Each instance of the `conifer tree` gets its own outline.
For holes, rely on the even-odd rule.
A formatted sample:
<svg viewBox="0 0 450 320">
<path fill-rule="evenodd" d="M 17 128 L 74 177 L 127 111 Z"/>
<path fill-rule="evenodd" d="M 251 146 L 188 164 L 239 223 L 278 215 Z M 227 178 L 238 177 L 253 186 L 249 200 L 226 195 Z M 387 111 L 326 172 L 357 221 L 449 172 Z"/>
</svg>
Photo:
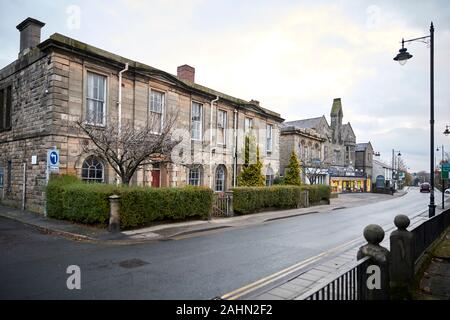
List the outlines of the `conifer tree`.
<svg viewBox="0 0 450 320">
<path fill-rule="evenodd" d="M 298 158 L 294 151 L 291 154 L 291 155 L 287 171 L 284 179 L 284 183 L 288 185 L 296 185 L 300 186 L 301 184 L 300 169 L 300 163 Z"/>
</svg>

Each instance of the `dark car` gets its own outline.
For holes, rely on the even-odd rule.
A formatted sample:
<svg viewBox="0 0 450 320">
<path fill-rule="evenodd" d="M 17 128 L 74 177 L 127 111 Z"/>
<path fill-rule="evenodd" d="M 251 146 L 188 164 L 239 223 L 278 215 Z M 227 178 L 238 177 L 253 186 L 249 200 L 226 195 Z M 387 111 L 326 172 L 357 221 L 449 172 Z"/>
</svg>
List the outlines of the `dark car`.
<svg viewBox="0 0 450 320">
<path fill-rule="evenodd" d="M 422 183 L 420 186 L 420 192 L 428 192 L 432 191 L 430 189 L 430 184 L 428 183 Z"/>
</svg>

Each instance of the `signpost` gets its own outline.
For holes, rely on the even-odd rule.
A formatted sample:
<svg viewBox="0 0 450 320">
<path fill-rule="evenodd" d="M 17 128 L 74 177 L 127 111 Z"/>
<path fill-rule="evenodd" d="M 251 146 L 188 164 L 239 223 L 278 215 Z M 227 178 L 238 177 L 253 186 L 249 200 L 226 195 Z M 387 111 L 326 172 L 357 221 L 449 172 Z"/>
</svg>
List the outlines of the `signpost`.
<svg viewBox="0 0 450 320">
<path fill-rule="evenodd" d="M 443 163 L 442 166 L 441 174 L 441 178 L 444 180 L 449 180 L 450 164 L 450 163 Z"/>
<path fill-rule="evenodd" d="M 59 151 L 55 147 L 52 149 L 47 150 L 47 154 L 46 173 L 46 185 L 48 184 L 50 173 L 59 173 L 60 158 Z M 46 203 L 45 206 L 45 216 L 47 216 L 47 212 Z"/>
</svg>

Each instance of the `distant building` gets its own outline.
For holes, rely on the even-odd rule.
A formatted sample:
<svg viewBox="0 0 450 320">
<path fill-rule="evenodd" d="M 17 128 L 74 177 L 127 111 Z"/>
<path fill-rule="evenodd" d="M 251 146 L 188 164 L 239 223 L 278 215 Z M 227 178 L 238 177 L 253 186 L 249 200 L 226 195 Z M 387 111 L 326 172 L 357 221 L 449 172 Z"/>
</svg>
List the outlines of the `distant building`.
<svg viewBox="0 0 450 320">
<path fill-rule="evenodd" d="M 369 192 L 371 191 L 372 184 L 373 170 L 373 159 L 374 151 L 372 146 L 370 142 L 366 143 L 357 143 L 355 150 L 355 168 L 358 170 L 363 172 L 366 176 L 366 182 L 364 186 L 364 191 Z"/>
<path fill-rule="evenodd" d="M 377 157 L 375 157 L 372 162 L 373 164 L 372 172 L 373 180 L 373 187 L 378 188 L 388 188 L 393 187 L 393 173 L 392 166 L 386 163 Z"/>
<path fill-rule="evenodd" d="M 311 135 L 311 131 L 317 134 L 319 139 L 323 139 L 321 150 L 322 148 L 321 164 L 326 170 L 322 170 L 322 175 L 326 177 L 323 181 L 331 185 L 333 192 L 360 192 L 366 190 L 367 183 L 366 174 L 362 171 L 355 169 L 355 159 L 356 137 L 354 132 L 350 123 L 343 124 L 343 112 L 342 103 L 340 98 L 336 98 L 333 102 L 330 115 L 331 119 L 331 126 L 324 115 L 320 117 L 286 122 L 282 124 L 280 143 L 280 164 L 283 169 L 283 164 L 289 150 L 302 150 L 296 146 L 301 135 L 301 130 Z M 299 139 L 286 138 L 294 134 L 298 135 Z M 301 152 L 299 156 L 301 159 Z"/>
</svg>

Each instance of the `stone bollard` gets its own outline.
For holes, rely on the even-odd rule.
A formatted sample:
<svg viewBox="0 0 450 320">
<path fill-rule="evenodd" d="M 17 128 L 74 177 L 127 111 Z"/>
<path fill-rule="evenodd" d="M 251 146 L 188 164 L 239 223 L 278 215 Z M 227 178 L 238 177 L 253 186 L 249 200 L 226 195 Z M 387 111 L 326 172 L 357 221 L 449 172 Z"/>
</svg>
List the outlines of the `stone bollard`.
<svg viewBox="0 0 450 320">
<path fill-rule="evenodd" d="M 397 299 L 410 299 L 411 297 L 410 290 L 414 280 L 414 234 L 408 231 L 407 228 L 410 224 L 410 219 L 405 215 L 397 215 L 394 220 L 394 224 L 398 229 L 392 232 L 390 236 L 391 266 L 390 281 L 391 279 L 391 290 L 392 298 Z"/>
<path fill-rule="evenodd" d="M 109 232 L 119 232 L 120 230 L 120 196 L 116 195 L 112 195 L 107 199 L 109 199 L 110 207 L 110 215 L 109 226 L 108 228 Z"/>
<path fill-rule="evenodd" d="M 362 282 L 360 288 L 364 291 L 359 294 L 367 300 L 389 300 L 389 271 L 390 255 L 389 250 L 379 245 L 383 241 L 385 234 L 383 229 L 378 225 L 371 224 L 366 227 L 363 234 L 368 243 L 360 248 L 357 254 L 357 259 L 359 260 L 365 257 L 370 257 L 367 269 L 362 271 L 363 273 L 361 276 Z"/>
</svg>

